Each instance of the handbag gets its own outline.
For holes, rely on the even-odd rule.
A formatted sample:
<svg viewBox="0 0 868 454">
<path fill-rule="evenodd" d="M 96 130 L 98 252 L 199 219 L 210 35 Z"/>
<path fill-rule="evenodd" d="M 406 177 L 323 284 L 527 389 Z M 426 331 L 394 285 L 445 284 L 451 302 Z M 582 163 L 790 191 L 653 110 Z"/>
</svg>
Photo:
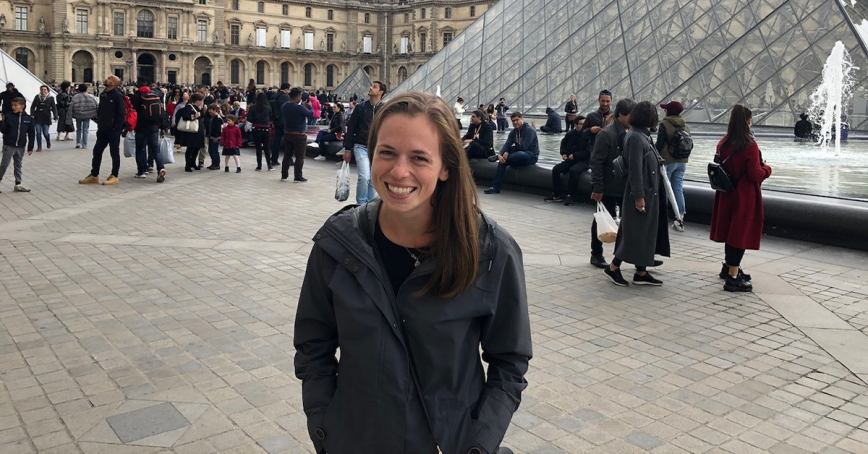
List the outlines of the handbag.
<svg viewBox="0 0 868 454">
<path fill-rule="evenodd" d="M 733 191 L 738 181 L 727 173 L 723 166 L 735 153 L 735 152 L 719 163 L 715 162 L 710 162 L 707 167 L 707 171 L 710 187 L 716 191 L 721 192 L 728 193 Z M 719 145 L 714 156 L 719 157 Z"/>
<path fill-rule="evenodd" d="M 194 119 L 195 120 L 180 120 L 177 125 L 177 130 L 182 132 L 189 133 L 198 133 L 199 127 L 199 121 Z"/>
<path fill-rule="evenodd" d="M 611 243 L 616 241 L 617 237 L 618 226 L 609 212 L 605 207 L 602 202 L 597 202 L 597 210 L 594 216 L 594 218 L 597 224 L 597 235 L 599 240 L 604 243 Z"/>
<path fill-rule="evenodd" d="M 612 161 L 613 171 L 615 177 L 620 180 L 626 178 L 628 174 L 627 164 L 622 155 L 620 155 Z"/>
</svg>

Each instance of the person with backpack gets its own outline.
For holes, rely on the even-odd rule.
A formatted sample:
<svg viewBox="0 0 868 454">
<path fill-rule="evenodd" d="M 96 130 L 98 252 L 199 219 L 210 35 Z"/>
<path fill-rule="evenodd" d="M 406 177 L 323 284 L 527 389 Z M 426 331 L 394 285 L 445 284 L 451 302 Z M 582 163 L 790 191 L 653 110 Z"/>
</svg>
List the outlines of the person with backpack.
<svg viewBox="0 0 868 454">
<path fill-rule="evenodd" d="M 105 81 L 105 88 L 100 95 L 100 100 L 97 112 L 97 139 L 93 150 L 92 169 L 88 176 L 78 182 L 82 184 L 100 184 L 98 176 L 105 147 L 109 147 L 112 161 L 112 170 L 110 176 L 101 184 L 106 185 L 118 185 L 119 181 L 117 177 L 119 173 L 120 161 L 120 141 L 121 135 L 126 129 L 128 125 L 127 106 L 128 100 L 119 88 L 121 81 L 117 76 L 111 75 Z"/>
<path fill-rule="evenodd" d="M 149 79 L 145 77 L 139 77 L 136 84 L 139 89 L 129 97 L 130 103 L 137 112 L 137 119 L 135 129 L 136 158 L 137 168 L 135 178 L 146 178 L 149 170 L 149 163 L 152 159 L 156 161 L 158 176 L 156 182 L 162 183 L 166 176 L 163 159 L 159 151 L 159 134 L 163 120 L 163 114 L 164 110 L 161 97 L 151 92 Z"/>
<path fill-rule="evenodd" d="M 88 137 L 91 120 L 97 118 L 98 103 L 96 98 L 88 93 L 88 88 L 87 84 L 79 84 L 78 91 L 72 98 L 71 108 L 72 112 L 72 116 L 76 123 L 76 143 L 75 148 L 87 148 Z"/>
<path fill-rule="evenodd" d="M 693 147 L 693 141 L 690 135 L 690 129 L 680 114 L 683 110 L 683 105 L 677 101 L 671 101 L 667 103 L 661 103 L 660 107 L 666 111 L 666 115 L 660 124 L 655 145 L 656 148 L 665 161 L 667 174 L 673 190 L 681 219 L 676 219 L 672 225 L 672 229 L 681 232 L 685 231 L 683 221 L 686 210 L 683 193 L 683 183 L 689 156 Z"/>
</svg>

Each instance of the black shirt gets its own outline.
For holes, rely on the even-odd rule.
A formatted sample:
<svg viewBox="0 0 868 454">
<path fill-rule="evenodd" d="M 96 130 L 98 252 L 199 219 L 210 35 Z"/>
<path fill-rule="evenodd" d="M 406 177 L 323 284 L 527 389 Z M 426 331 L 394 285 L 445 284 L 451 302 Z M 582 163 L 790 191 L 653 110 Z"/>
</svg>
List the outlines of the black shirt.
<svg viewBox="0 0 868 454">
<path fill-rule="evenodd" d="M 423 253 L 417 249 L 403 247 L 392 242 L 384 235 L 378 221 L 375 227 L 375 239 L 377 248 L 381 259 L 384 265 L 396 296 L 401 286 L 410 275 L 415 268 L 416 261 L 422 259 Z M 415 259 L 410 255 L 411 253 L 417 258 Z"/>
</svg>

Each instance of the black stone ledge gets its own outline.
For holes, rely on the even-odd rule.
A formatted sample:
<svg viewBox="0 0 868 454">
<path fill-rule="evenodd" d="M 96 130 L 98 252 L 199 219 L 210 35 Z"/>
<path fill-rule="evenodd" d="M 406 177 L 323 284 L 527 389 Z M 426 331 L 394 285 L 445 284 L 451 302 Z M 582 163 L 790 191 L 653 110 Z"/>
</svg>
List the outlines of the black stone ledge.
<svg viewBox="0 0 868 454">
<path fill-rule="evenodd" d="M 765 214 L 764 233 L 779 237 L 868 251 L 868 202 L 853 200 L 791 193 L 765 189 L 763 193 L 764 210 Z M 551 169 L 535 165 L 516 168 L 508 167 L 504 180 L 503 189 L 545 195 L 552 193 Z M 703 182 L 685 181 L 684 192 L 686 207 L 691 222 L 710 223 L 715 191 Z M 490 183 L 494 177 L 496 164 L 483 160 L 471 160 L 470 164 L 475 180 L 481 183 Z M 589 197 L 591 190 L 589 170 L 580 177 L 578 188 L 569 188 L 577 202 L 593 203 Z M 565 175 L 563 187 L 567 187 Z"/>
</svg>

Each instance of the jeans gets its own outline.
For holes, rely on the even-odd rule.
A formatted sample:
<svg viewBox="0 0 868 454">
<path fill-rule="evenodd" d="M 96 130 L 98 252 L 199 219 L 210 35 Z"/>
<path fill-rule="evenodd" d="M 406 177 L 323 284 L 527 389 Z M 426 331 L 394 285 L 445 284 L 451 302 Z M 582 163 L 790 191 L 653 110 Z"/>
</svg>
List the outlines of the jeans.
<svg viewBox="0 0 868 454">
<path fill-rule="evenodd" d="M 95 177 L 99 177 L 101 162 L 105 148 L 108 146 L 110 150 L 110 154 L 112 161 L 112 168 L 111 175 L 117 177 L 119 172 L 120 162 L 120 143 L 121 135 L 120 131 L 110 130 L 98 130 L 96 134 L 96 142 L 93 151 L 93 155 L 91 175 Z"/>
<path fill-rule="evenodd" d="M 327 130 L 323 129 L 318 132 L 315 142 L 321 147 L 320 154 L 325 156 L 325 150 L 321 149 L 324 147 L 324 142 L 332 142 L 337 140 L 336 135 L 327 131 Z"/>
<path fill-rule="evenodd" d="M 213 138 L 208 138 L 208 153 L 211 159 L 211 167 L 220 167 L 220 153 L 219 146 L 220 148 L 219 138 L 216 142 Z"/>
<path fill-rule="evenodd" d="M 40 148 L 42 147 L 42 137 L 44 136 L 47 144 L 50 143 L 50 125 L 34 123 L 35 128 L 37 147 Z"/>
<path fill-rule="evenodd" d="M 76 119 L 76 143 L 82 146 L 82 148 L 86 148 L 88 140 L 89 128 L 91 120 L 89 119 Z"/>
<path fill-rule="evenodd" d="M 506 118 L 497 118 L 497 131 L 505 131 L 507 127 L 507 122 Z"/>
<path fill-rule="evenodd" d="M 136 152 L 137 174 L 142 176 L 147 170 L 150 159 L 156 160 L 157 170 L 163 170 L 164 166 L 163 159 L 159 152 L 159 130 L 147 131 L 136 131 L 135 137 L 136 147 Z"/>
<path fill-rule="evenodd" d="M 272 167 L 272 162 L 269 150 L 270 140 L 268 128 L 253 128 L 252 133 L 253 140 L 255 144 L 256 150 L 257 168 L 261 168 L 262 164 L 262 158 L 264 153 L 267 167 Z"/>
<path fill-rule="evenodd" d="M 300 133 L 292 133 L 290 134 L 284 134 L 283 142 L 284 148 L 284 159 L 282 165 L 282 179 L 288 179 L 288 169 L 294 158 L 294 179 L 297 180 L 303 177 L 302 173 L 307 145 L 307 135 Z"/>
<path fill-rule="evenodd" d="M 284 129 L 282 125 L 283 119 L 278 119 L 274 124 L 274 137 L 271 146 L 271 165 L 276 166 L 279 161 L 280 150 L 282 149 L 282 144 L 284 133 Z M 277 126 L 279 122 L 281 125 Z M 292 159 L 291 157 L 288 158 Z"/>
<path fill-rule="evenodd" d="M 622 207 L 623 198 L 614 196 L 604 195 L 602 199 L 603 205 L 613 218 L 617 216 L 616 207 Z M 603 255 L 603 243 L 598 238 L 596 219 L 592 222 L 591 233 L 591 255 Z M 621 238 L 620 234 L 616 240 L 616 246 Z"/>
<path fill-rule="evenodd" d="M 21 184 L 22 178 L 22 163 L 25 151 L 25 147 L 14 147 L 6 145 L 3 145 L 2 160 L 0 163 L 0 179 L 1 181 L 8 167 L 10 160 L 14 161 L 14 167 L 13 167 L 15 182 L 16 185 Z"/>
<path fill-rule="evenodd" d="M 682 215 L 686 213 L 686 210 L 683 193 L 683 185 L 684 177 L 687 165 L 686 163 L 668 163 L 666 166 L 666 172 L 671 184 L 679 211 Z"/>
<path fill-rule="evenodd" d="M 377 195 L 373 187 L 371 179 L 371 165 L 366 145 L 354 144 L 353 153 L 356 161 L 357 171 L 357 189 L 356 200 L 358 204 L 362 205 L 375 198 Z"/>
<path fill-rule="evenodd" d="M 506 160 L 506 164 L 498 163 L 498 164 L 494 179 L 491 186 L 497 191 L 501 190 L 503 178 L 504 178 L 507 166 L 519 167 L 532 165 L 536 164 L 538 157 L 531 152 L 523 151 L 510 152 Z"/>
</svg>

